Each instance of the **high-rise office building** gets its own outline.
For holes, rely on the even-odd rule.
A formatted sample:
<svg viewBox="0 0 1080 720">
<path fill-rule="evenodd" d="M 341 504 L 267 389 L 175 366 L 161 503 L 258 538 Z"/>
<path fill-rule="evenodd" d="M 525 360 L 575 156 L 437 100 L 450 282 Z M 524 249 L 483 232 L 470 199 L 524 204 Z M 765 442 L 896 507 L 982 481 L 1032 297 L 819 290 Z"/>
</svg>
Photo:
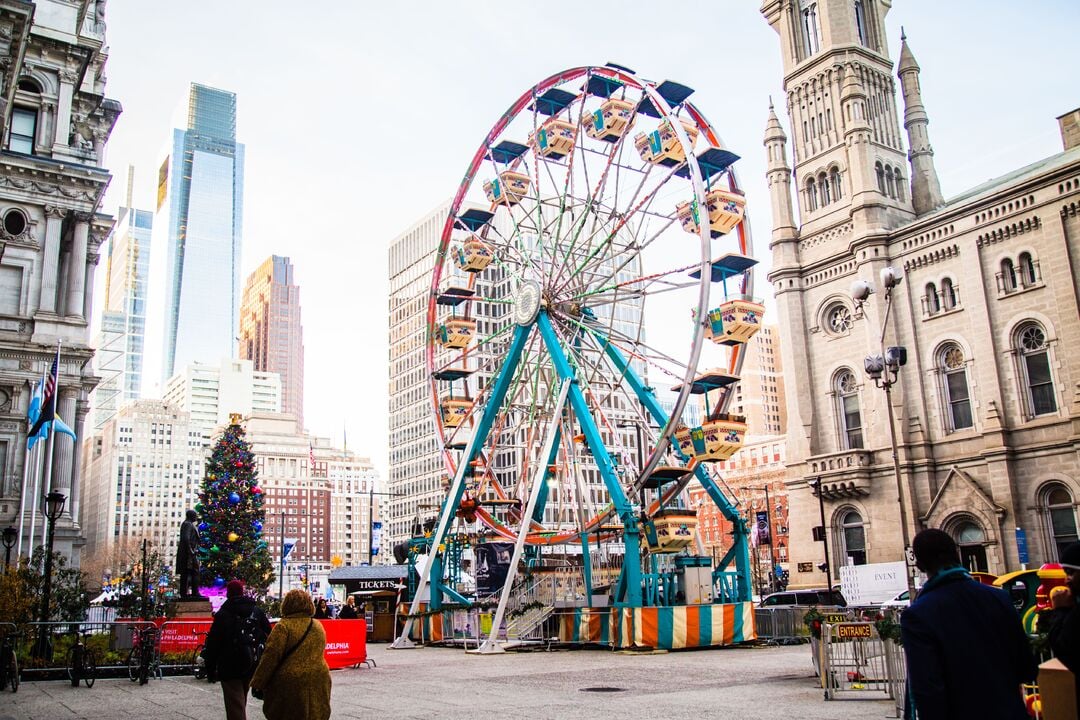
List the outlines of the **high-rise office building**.
<svg viewBox="0 0 1080 720">
<path fill-rule="evenodd" d="M 151 234 L 153 217 L 151 212 L 134 208 L 132 202 L 133 172 L 129 168 L 127 202 L 119 210 L 116 226 L 108 241 L 106 273 L 101 323 L 95 342 L 95 369 L 101 380 L 91 397 L 91 427 L 98 432 L 124 402 L 139 398 L 141 392 Z"/>
<path fill-rule="evenodd" d="M 134 550 L 141 538 L 149 539 L 165 559 L 175 557 L 179 524 L 184 520 L 184 512 L 196 503 L 206 454 L 202 433 L 190 424 L 189 414 L 159 400 L 138 400 L 124 404 L 104 425 L 99 433 L 88 441 L 81 520 L 86 540 L 85 556 L 101 560 L 114 559 L 113 551 Z"/>
<path fill-rule="evenodd" d="M 254 371 L 251 361 L 223 359 L 218 363 L 193 363 L 182 369 L 167 382 L 163 394 L 163 400 L 190 414 L 192 426 L 200 431 L 208 442 L 219 426 L 226 425 L 233 414 L 270 413 L 281 413 L 281 390 L 279 377 L 274 373 Z"/>
<path fill-rule="evenodd" d="M 300 290 L 294 279 L 294 269 L 289 258 L 274 255 L 262 263 L 248 278 L 243 291 L 240 317 L 239 358 L 253 361 L 255 370 L 276 373 L 281 377 L 282 412 L 295 416 L 299 427 L 303 429 L 304 349 L 299 296 Z"/>
<path fill-rule="evenodd" d="M 332 564 L 336 566 L 354 566 L 368 563 L 370 555 L 373 564 L 381 564 L 394 561 L 386 559 L 391 555 L 389 547 L 384 541 L 377 555 L 371 555 L 369 544 L 373 522 L 381 522 L 379 515 L 379 476 L 370 460 L 350 451 L 322 447 L 317 443 L 314 449 L 317 473 L 325 473 L 329 482 L 331 493 L 330 551 Z"/>
<path fill-rule="evenodd" d="M 195 361 L 208 362 L 223 357 L 234 357 L 239 314 L 244 148 L 236 139 L 236 94 L 194 83 L 190 87 L 184 114 L 174 128 L 158 173 L 153 244 L 156 250 L 151 267 L 155 295 L 152 308 L 155 333 L 161 333 L 160 373 L 155 379 L 163 383 L 178 370 Z"/>
</svg>

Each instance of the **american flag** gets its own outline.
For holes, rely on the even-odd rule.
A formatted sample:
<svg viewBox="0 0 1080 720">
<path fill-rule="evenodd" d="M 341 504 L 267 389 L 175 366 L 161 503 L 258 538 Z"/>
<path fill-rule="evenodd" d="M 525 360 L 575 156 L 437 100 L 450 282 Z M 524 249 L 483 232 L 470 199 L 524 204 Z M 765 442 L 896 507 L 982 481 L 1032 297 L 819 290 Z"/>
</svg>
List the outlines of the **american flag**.
<svg viewBox="0 0 1080 720">
<path fill-rule="evenodd" d="M 309 466 L 311 470 L 313 476 L 315 472 L 315 463 L 316 463 L 314 454 L 313 445 L 309 443 Z"/>
<path fill-rule="evenodd" d="M 57 358 L 56 360 L 55 357 L 52 363 L 50 372 L 47 377 L 44 392 L 44 397 L 46 402 L 51 399 L 56 388 L 58 368 Z"/>
</svg>

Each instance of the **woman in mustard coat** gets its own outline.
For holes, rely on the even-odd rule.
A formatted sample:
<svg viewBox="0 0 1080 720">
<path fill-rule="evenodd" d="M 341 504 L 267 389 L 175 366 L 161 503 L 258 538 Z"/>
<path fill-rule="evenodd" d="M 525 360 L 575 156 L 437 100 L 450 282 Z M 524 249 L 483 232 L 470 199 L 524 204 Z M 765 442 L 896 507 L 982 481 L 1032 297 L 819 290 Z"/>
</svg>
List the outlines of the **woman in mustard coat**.
<svg viewBox="0 0 1080 720">
<path fill-rule="evenodd" d="M 261 693 L 264 699 L 263 712 L 267 720 L 327 720 L 331 713 L 331 681 L 329 669 L 324 657 L 326 638 L 325 632 L 318 620 L 313 619 L 314 605 L 308 593 L 302 590 L 292 590 L 286 594 L 281 607 L 282 617 L 270 634 L 262 657 L 251 681 L 251 688 Z"/>
</svg>

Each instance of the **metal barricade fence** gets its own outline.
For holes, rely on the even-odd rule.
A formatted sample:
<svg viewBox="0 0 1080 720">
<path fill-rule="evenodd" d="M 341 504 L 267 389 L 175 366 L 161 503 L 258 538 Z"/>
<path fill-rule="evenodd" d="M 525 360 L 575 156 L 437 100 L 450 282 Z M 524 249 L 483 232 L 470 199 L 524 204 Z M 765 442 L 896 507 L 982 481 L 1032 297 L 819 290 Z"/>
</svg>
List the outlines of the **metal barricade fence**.
<svg viewBox="0 0 1080 720">
<path fill-rule="evenodd" d="M 871 699 L 893 699 L 893 689 L 889 674 L 890 662 L 887 658 L 885 644 L 880 638 L 873 622 L 847 622 L 836 624 L 825 624 L 822 629 L 823 657 L 822 676 L 826 700 L 846 698 Z"/>
</svg>

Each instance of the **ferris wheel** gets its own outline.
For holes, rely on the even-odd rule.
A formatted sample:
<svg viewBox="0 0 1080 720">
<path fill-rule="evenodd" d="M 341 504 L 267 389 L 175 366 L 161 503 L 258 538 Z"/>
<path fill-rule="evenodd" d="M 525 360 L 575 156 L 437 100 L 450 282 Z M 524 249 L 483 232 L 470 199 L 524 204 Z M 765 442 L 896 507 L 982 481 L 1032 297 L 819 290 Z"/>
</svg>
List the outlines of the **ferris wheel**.
<svg viewBox="0 0 1080 720">
<path fill-rule="evenodd" d="M 744 344 L 759 328 L 764 307 L 752 297 L 754 260 L 744 198 L 731 166 L 739 157 L 724 147 L 713 127 L 688 99 L 694 90 L 673 81 L 651 82 L 623 67 L 611 65 L 574 68 L 548 78 L 524 92 L 496 122 L 472 158 L 451 206 L 436 254 L 429 299 L 426 358 L 432 411 L 449 485 L 433 545 L 439 547 L 456 517 L 481 526 L 488 537 L 534 547 L 626 543 L 617 603 L 642 605 L 641 582 L 634 570 L 644 556 L 678 552 L 694 545 L 695 511 L 684 503 L 683 489 L 696 478 L 736 528 L 737 544 L 729 586 L 731 599 L 750 599 L 744 523 L 722 491 L 712 462 L 731 457 L 744 442 L 746 419 L 728 413 L 744 356 Z M 683 412 L 701 407 L 700 419 Z"/>
</svg>

